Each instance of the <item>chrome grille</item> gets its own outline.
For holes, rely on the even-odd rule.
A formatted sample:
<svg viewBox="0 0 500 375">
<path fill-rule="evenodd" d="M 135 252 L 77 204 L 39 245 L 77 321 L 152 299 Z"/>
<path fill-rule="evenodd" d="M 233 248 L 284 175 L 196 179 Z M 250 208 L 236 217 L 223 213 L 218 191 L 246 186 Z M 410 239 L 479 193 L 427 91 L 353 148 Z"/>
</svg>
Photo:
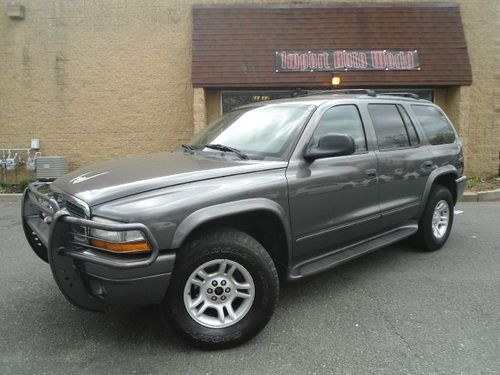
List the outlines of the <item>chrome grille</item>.
<svg viewBox="0 0 500 375">
<path fill-rule="evenodd" d="M 57 195 L 57 200 L 60 208 L 65 208 L 71 216 L 81 218 L 88 218 L 86 214 L 85 208 L 77 204 L 65 199 L 61 195 Z M 71 225 L 71 232 L 75 241 L 81 243 L 88 243 L 88 228 L 83 226 Z"/>
<path fill-rule="evenodd" d="M 85 218 L 85 209 L 69 201 L 65 201 L 65 206 L 66 210 L 71 214 L 69 215 L 82 218 Z"/>
</svg>

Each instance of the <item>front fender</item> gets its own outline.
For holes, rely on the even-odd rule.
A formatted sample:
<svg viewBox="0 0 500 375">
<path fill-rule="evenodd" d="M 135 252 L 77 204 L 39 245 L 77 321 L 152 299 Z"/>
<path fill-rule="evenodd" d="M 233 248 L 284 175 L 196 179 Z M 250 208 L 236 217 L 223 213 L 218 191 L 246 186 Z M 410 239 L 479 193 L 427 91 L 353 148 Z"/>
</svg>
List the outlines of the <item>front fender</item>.
<svg viewBox="0 0 500 375">
<path fill-rule="evenodd" d="M 257 211 L 266 211 L 271 213 L 279 219 L 284 228 L 287 239 L 288 254 L 290 254 L 291 246 L 291 234 L 290 223 L 287 215 L 284 209 L 277 202 L 264 198 L 253 198 L 219 204 L 203 208 L 196 211 L 187 216 L 178 226 L 174 234 L 172 241 L 171 248 L 175 249 L 180 248 L 189 234 L 201 225 L 210 221 L 226 217 L 232 215 L 252 212 Z"/>
</svg>

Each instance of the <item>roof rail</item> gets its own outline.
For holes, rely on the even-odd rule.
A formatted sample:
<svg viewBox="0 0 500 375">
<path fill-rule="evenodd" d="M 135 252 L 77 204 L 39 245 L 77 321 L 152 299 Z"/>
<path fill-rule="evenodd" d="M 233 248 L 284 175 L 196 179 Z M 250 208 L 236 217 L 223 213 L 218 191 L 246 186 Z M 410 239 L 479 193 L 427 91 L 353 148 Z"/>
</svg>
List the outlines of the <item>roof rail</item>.
<svg viewBox="0 0 500 375">
<path fill-rule="evenodd" d="M 368 89 L 335 89 L 331 90 L 327 90 L 321 91 L 314 93 L 300 95 L 301 97 L 308 96 L 321 95 L 328 94 L 343 93 L 347 94 L 354 93 L 352 94 L 359 93 L 363 93 L 373 97 L 377 96 L 377 95 L 374 90 Z"/>
<path fill-rule="evenodd" d="M 376 94 L 380 95 L 397 96 L 399 96 L 413 98 L 413 99 L 420 100 L 420 98 L 417 94 L 413 93 L 405 92 L 379 92 Z"/>
</svg>

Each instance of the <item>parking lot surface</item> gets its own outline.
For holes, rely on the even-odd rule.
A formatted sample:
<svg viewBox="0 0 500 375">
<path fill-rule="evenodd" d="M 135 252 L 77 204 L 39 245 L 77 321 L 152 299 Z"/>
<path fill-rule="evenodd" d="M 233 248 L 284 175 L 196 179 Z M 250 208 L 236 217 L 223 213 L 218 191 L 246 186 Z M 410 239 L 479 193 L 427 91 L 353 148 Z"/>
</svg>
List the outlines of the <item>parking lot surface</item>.
<svg viewBox="0 0 500 375">
<path fill-rule="evenodd" d="M 66 301 L 53 280 L 49 267 L 33 254 L 22 233 L 18 199 L 0 199 L 0 374 L 7 374 L 236 374 L 500 374 L 500 203 L 461 203 L 455 209 L 463 212 L 455 217 L 454 229 L 446 246 L 441 251 L 426 253 L 412 248 L 409 241 L 388 247 L 317 276 L 282 287 L 279 306 L 267 328 L 252 341 L 238 348 L 222 351 L 202 351 L 191 348 L 175 337 L 170 328 L 164 327 L 158 308 L 122 309 L 115 308 L 104 314 L 80 310 Z"/>
</svg>

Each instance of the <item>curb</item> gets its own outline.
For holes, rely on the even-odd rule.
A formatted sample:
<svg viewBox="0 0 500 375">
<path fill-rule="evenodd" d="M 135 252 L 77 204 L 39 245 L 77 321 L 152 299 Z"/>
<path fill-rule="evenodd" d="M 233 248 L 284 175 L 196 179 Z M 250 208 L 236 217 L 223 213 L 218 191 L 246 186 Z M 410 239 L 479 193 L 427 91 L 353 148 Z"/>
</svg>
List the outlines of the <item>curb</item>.
<svg viewBox="0 0 500 375">
<path fill-rule="evenodd" d="M 0 202 L 14 202 L 20 200 L 21 200 L 23 194 L 19 193 L 8 193 L 4 194 L 0 194 Z"/>
<path fill-rule="evenodd" d="M 487 191 L 473 192 L 465 192 L 461 198 L 458 200 L 461 202 L 489 202 L 500 201 L 500 189 L 496 189 L 496 190 Z"/>
</svg>

